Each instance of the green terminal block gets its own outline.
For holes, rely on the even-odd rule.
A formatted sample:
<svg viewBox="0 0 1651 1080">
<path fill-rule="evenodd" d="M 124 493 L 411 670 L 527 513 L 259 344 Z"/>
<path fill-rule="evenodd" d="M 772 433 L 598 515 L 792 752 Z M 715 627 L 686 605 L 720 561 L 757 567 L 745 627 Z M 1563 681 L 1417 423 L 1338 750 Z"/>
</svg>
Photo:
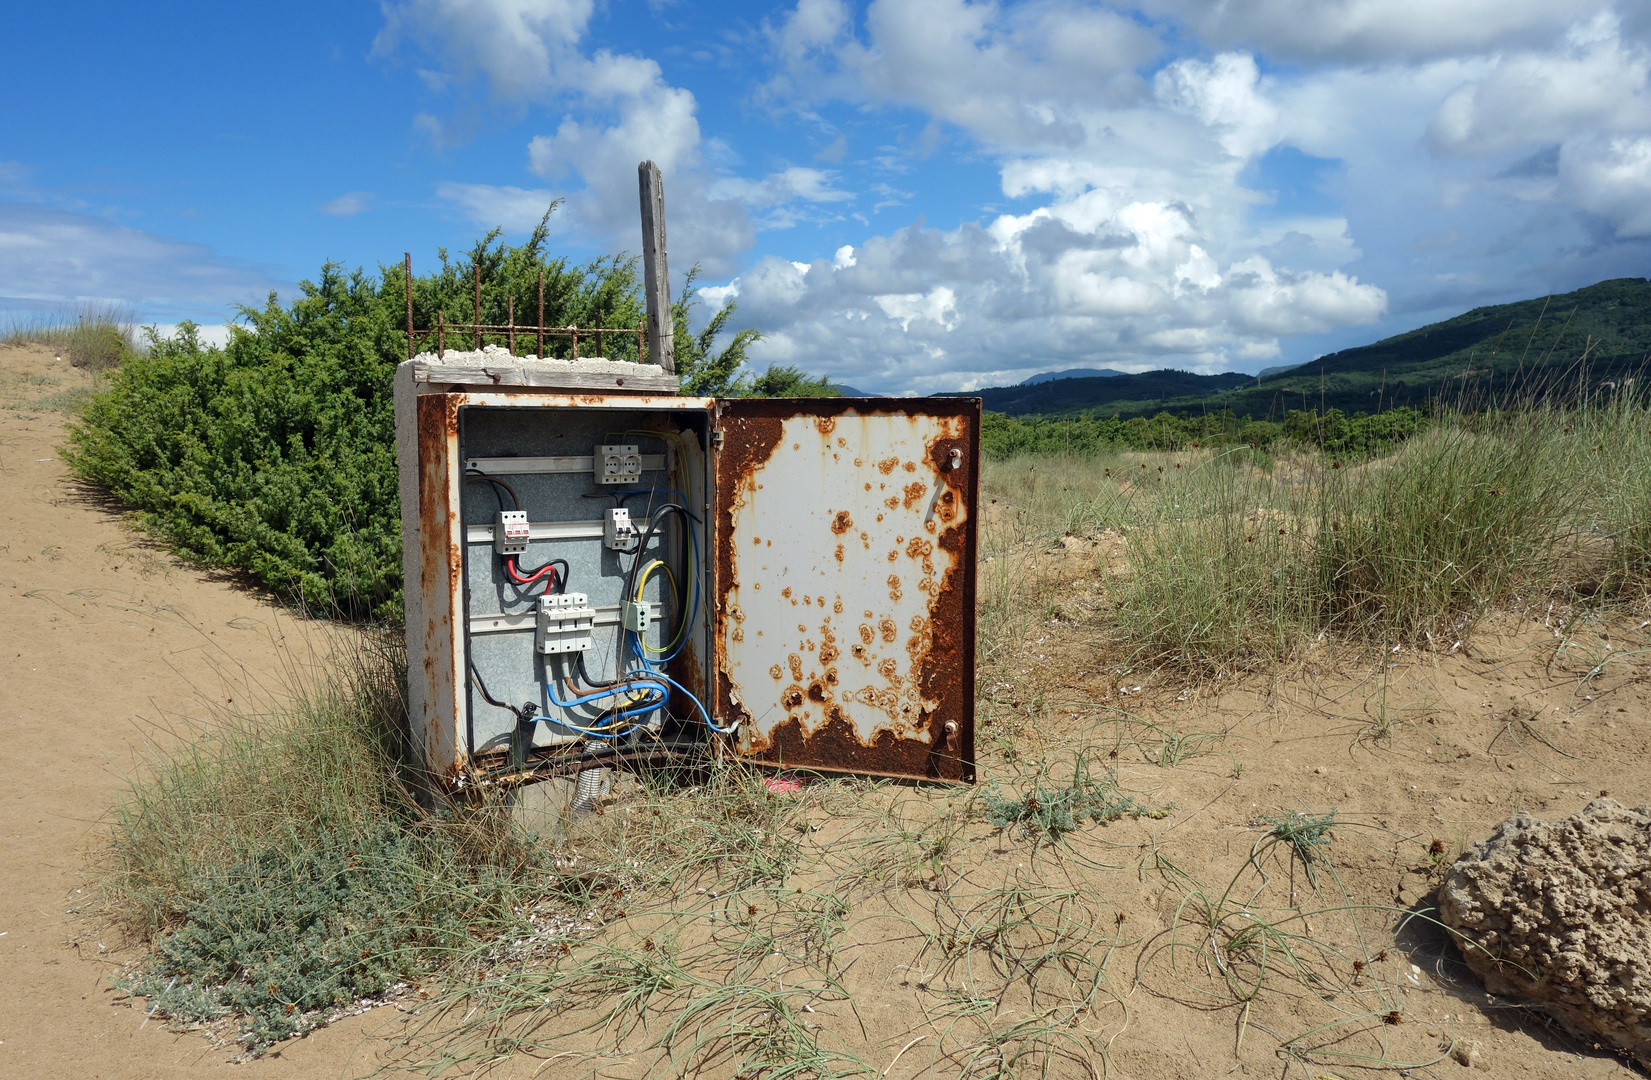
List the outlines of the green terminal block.
<svg viewBox="0 0 1651 1080">
<path fill-rule="evenodd" d="M 644 602 L 626 601 L 623 606 L 622 616 L 623 624 L 626 630 L 640 634 L 646 631 L 650 622 L 650 605 Z"/>
</svg>

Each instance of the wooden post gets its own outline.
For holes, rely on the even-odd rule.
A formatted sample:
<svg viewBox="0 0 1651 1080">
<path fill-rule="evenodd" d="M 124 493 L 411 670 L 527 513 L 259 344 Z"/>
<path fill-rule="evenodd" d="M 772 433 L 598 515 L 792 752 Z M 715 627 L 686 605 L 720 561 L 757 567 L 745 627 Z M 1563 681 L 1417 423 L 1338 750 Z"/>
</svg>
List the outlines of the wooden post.
<svg viewBox="0 0 1651 1080">
<path fill-rule="evenodd" d="M 474 347 L 478 352 L 482 347 L 482 340 L 479 308 L 481 287 L 479 261 L 474 266 L 474 304 L 473 308 L 475 325 L 474 334 Z"/>
<path fill-rule="evenodd" d="M 514 314 L 514 299 L 512 294 L 507 299 L 508 327 L 508 350 L 511 356 L 514 356 L 515 335 Z"/>
<path fill-rule="evenodd" d="M 652 160 L 639 163 L 639 181 L 646 306 L 646 329 L 649 361 L 659 364 L 668 373 L 674 373 L 674 334 L 669 293 L 664 203 L 661 172 Z"/>
<path fill-rule="evenodd" d="M 412 359 L 414 355 L 414 326 L 413 303 L 411 276 L 411 262 L 410 253 L 404 253 L 404 266 L 407 328 L 407 343 L 408 359 Z"/>
<path fill-rule="evenodd" d="M 537 321 L 538 331 L 537 337 L 538 355 L 540 359 L 545 359 L 544 326 L 544 288 L 543 273 L 542 268 L 538 273 L 538 317 Z"/>
</svg>

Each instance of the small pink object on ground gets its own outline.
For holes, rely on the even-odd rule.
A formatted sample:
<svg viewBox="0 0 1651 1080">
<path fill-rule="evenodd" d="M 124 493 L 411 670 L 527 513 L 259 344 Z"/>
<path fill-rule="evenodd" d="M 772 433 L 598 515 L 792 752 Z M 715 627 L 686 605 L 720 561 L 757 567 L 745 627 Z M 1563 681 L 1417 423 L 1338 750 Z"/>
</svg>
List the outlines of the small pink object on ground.
<svg viewBox="0 0 1651 1080">
<path fill-rule="evenodd" d="M 807 781 L 778 776 L 772 776 L 764 779 L 764 784 L 771 793 L 781 794 L 795 792 L 805 786 Z"/>
</svg>

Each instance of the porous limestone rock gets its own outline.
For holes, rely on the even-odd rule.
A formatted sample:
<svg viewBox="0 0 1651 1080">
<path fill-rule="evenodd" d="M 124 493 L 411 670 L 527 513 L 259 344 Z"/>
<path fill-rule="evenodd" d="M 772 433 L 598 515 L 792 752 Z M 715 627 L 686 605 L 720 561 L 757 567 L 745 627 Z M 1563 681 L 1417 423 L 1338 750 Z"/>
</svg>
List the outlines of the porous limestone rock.
<svg viewBox="0 0 1651 1080">
<path fill-rule="evenodd" d="M 1651 1066 L 1651 807 L 1628 808 L 1609 798 L 1598 798 L 1570 817 L 1546 823 L 1523 813 L 1514 815 L 1455 862 L 1439 894 L 1439 918 L 1459 934 L 1463 955 L 1490 992 L 1538 1004 L 1580 1039 L 1626 1050 Z"/>
</svg>

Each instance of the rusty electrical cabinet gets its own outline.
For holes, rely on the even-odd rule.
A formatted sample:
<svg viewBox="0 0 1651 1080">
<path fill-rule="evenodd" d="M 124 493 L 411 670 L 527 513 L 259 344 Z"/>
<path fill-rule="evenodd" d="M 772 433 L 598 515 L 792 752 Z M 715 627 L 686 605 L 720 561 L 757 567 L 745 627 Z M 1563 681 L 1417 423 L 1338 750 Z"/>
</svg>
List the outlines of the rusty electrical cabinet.
<svg viewBox="0 0 1651 1080">
<path fill-rule="evenodd" d="M 401 488 L 412 736 L 431 772 L 455 787 L 486 779 L 513 782 L 652 751 L 736 756 L 778 767 L 957 782 L 973 781 L 974 620 L 980 407 L 978 399 L 713 399 L 676 395 L 675 377 L 644 365 L 526 360 L 497 355 L 420 356 L 397 370 L 395 403 Z"/>
</svg>

